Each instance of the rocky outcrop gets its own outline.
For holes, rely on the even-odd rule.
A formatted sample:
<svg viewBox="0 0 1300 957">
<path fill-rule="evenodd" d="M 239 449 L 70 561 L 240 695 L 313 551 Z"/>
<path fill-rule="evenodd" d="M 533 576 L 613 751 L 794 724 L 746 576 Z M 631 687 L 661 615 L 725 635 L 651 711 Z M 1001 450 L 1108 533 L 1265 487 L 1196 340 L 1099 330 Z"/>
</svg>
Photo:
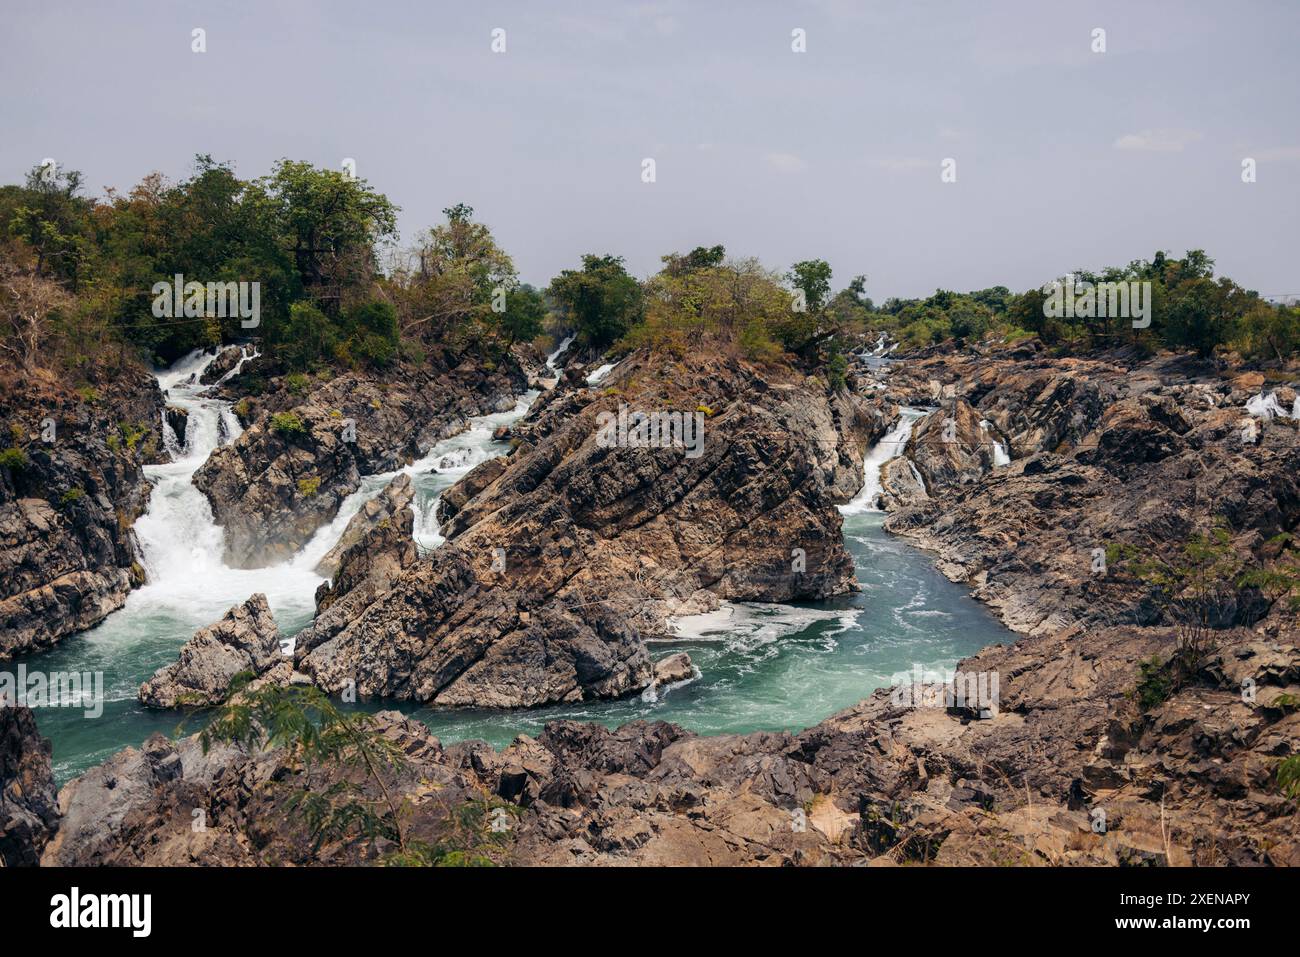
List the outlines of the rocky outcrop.
<svg viewBox="0 0 1300 957">
<path fill-rule="evenodd" d="M 76 390 L 38 375 L 0 379 L 0 399 L 3 457 L 0 461 L 0 660 L 49 646 L 64 637 L 92 626 L 122 605 L 131 589 L 144 581 L 130 526 L 146 507 L 150 488 L 142 466 L 161 455 L 163 398 L 152 375 L 129 366 L 114 370 L 90 370 L 91 382 Z"/>
<path fill-rule="evenodd" d="M 1267 567 L 1300 520 L 1300 432 L 1285 418 L 1241 426 L 1244 389 L 1175 357 L 1056 360 L 1032 344 L 996 354 L 934 352 L 891 371 L 880 405 L 914 404 L 925 395 L 963 403 L 1012 445 L 1013 463 L 989 470 L 971 449 L 925 449 L 928 495 L 895 496 L 888 527 L 935 552 L 940 569 L 969 586 L 1023 637 L 960 662 L 957 672 L 993 690 L 995 707 L 981 708 L 904 688 L 886 689 L 802 732 L 699 736 L 665 722 L 634 722 L 618 729 L 565 720 L 498 751 L 472 740 L 444 748 L 420 724 L 386 712 L 376 729 L 412 760 L 390 785 L 414 837 L 441 836 L 487 795 L 510 806 L 504 838 L 484 852 L 500 864 L 1300 865 L 1294 802 L 1277 788 L 1277 766 L 1300 742 L 1300 623 L 1288 601 L 1243 593 L 1215 625 L 1215 647 L 1178 688 L 1140 698 L 1140 663 L 1167 658 L 1177 638 L 1144 588 L 1115 567 L 1096 567 L 1096 548 L 1114 542 L 1170 551 L 1217 515 L 1225 518 L 1233 545 Z M 605 662 L 579 662 L 593 634 L 617 649 L 651 631 L 635 614 L 648 603 L 675 607 L 741 586 L 778 592 L 785 578 L 735 574 L 703 560 L 720 539 L 760 566 L 767 558 L 756 501 L 793 528 L 808 529 L 830 495 L 835 466 L 791 437 L 817 434 L 813 395 L 754 385 L 724 364 L 703 370 L 718 431 L 705 440 L 706 475 L 642 449 L 591 449 L 592 416 L 608 398 L 641 403 L 662 387 L 633 358 L 599 397 L 568 387 L 520 430 L 521 444 L 502 469 L 456 502 L 445 548 L 406 570 L 385 595 L 303 652 L 319 680 L 343 655 L 377 687 L 475 695 L 499 690 L 506 699 L 583 687 L 564 667 L 604 680 L 614 673 Z M 295 863 L 375 861 L 394 849 L 385 843 L 313 846 L 287 807 L 304 771 L 291 753 L 231 754 L 190 774 L 190 738 L 174 746 L 184 773 L 167 779 L 137 752 L 112 759 L 128 786 L 109 795 L 97 769 L 66 786 L 59 802 L 87 835 L 84 863 Z M 662 554 L 692 577 L 635 582 L 633 558 Z M 493 543 L 506 550 L 506 567 L 492 572 Z M 196 806 L 210 823 L 202 834 L 189 827 Z"/>
<path fill-rule="evenodd" d="M 346 621 L 317 622 L 297 637 L 298 666 L 327 691 L 354 685 L 361 692 L 440 704 L 514 707 L 624 695 L 647 687 L 654 675 L 642 638 L 663 633 L 668 615 L 714 607 L 720 598 L 785 601 L 838 595 L 854 587 L 853 564 L 843 546 L 836 503 L 854 492 L 841 477 L 853 461 L 840 446 L 866 447 L 862 434 L 841 435 L 848 415 L 836 416 L 824 384 L 784 374 L 764 373 L 731 359 L 703 356 L 662 376 L 659 361 L 641 353 L 624 359 L 600 389 L 565 388 L 518 430 L 519 445 L 503 466 L 482 466 L 444 496 L 445 546 L 406 571 L 384 595 Z M 703 440 L 691 456 L 684 447 L 632 448 L 616 436 L 619 409 L 693 416 Z M 884 418 L 875 406 L 854 413 L 855 431 L 881 427 Z"/>
<path fill-rule="evenodd" d="M 49 741 L 40 737 L 31 710 L 10 701 L 0 700 L 0 867 L 35 866 L 59 822 L 57 799 L 51 765 L 51 746 Z"/>
<path fill-rule="evenodd" d="M 888 512 L 905 506 L 921 504 L 929 498 L 922 476 L 910 458 L 899 456 L 886 462 L 881 468 L 881 507 Z"/>
<path fill-rule="evenodd" d="M 293 795 L 331 787 L 345 779 L 338 766 L 308 767 L 284 748 L 251 752 L 218 741 L 205 751 L 196 735 L 173 743 L 156 734 L 140 750 L 129 748 L 64 786 L 58 797 L 64 814 L 63 825 L 43 855 L 42 864 L 69 866 L 231 866 L 368 863 L 397 848 L 382 838 L 377 845 L 315 841 Z M 410 803 L 402 814 L 412 842 L 430 844 L 463 838 L 459 815 L 482 805 L 484 792 L 476 775 L 459 770 L 460 754 L 451 760 L 424 726 L 392 711 L 376 715 L 375 732 L 384 738 L 383 750 L 402 755 L 407 767 L 385 778 L 385 787 Z M 348 793 L 359 800 L 380 801 L 384 797 L 372 781 L 352 781 Z"/>
<path fill-rule="evenodd" d="M 350 521 L 337 542 L 316 566 L 316 572 L 326 578 L 334 578 L 338 572 L 341 558 L 346 551 L 359 542 L 373 529 L 385 521 L 392 523 L 404 510 L 409 512 L 414 495 L 414 489 L 409 475 L 402 473 L 397 476 L 376 496 L 368 500 Z"/>
<path fill-rule="evenodd" d="M 417 548 L 412 538 L 414 517 L 411 507 L 413 490 L 409 477 L 403 474 L 398 476 L 350 522 L 341 541 L 347 542 L 355 524 L 359 526 L 358 537 L 342 552 L 331 581 L 320 586 L 316 592 L 317 629 L 324 630 L 352 619 L 387 591 L 405 569 L 414 564 L 417 558 Z"/>
<path fill-rule="evenodd" d="M 174 744 L 161 734 L 153 734 L 140 749 L 129 747 L 64 785 L 57 796 L 62 817 L 59 829 L 41 855 L 42 866 L 97 866 L 152 862 L 176 865 L 219 865 L 225 863 L 254 863 L 248 854 L 227 844 L 228 833 L 207 825 L 217 789 L 250 756 L 240 748 L 217 741 L 205 749 L 196 734 Z M 171 833 L 156 827 L 160 804 L 167 809 Z"/>
<path fill-rule="evenodd" d="M 925 487 L 930 490 L 938 490 L 953 485 L 971 485 L 977 483 L 993 466 L 993 441 L 986 428 L 981 426 L 981 418 L 965 400 L 954 399 L 919 420 L 915 425 L 903 454 L 915 465 Z"/>
<path fill-rule="evenodd" d="M 139 688 L 139 700 L 148 707 L 163 708 L 213 706 L 225 700 L 232 678 L 249 671 L 259 679 L 288 683 L 292 670 L 289 659 L 280 650 L 281 636 L 264 594 L 255 594 L 242 604 L 233 607 L 217 622 L 198 631 L 180 650 L 178 662 L 161 669 Z"/>
<path fill-rule="evenodd" d="M 347 496 L 359 488 L 362 475 L 393 471 L 414 460 L 438 441 L 464 428 L 470 417 L 513 407 L 514 396 L 525 387 L 524 377 L 513 364 L 489 371 L 468 359 L 454 369 L 404 368 L 386 378 L 352 372 L 310 385 L 302 396 L 282 386 L 257 398 L 255 420 L 236 441 L 215 450 L 192 480 L 211 502 L 216 521 L 225 529 L 226 563 L 241 568 L 263 567 L 286 559 L 302 547 L 319 527 L 332 519 Z"/>
<path fill-rule="evenodd" d="M 165 423 L 172 431 L 177 447 L 182 449 L 186 446 L 189 417 L 188 410 L 178 406 L 166 405 L 164 412 Z"/>
<path fill-rule="evenodd" d="M 250 362 L 257 362 L 257 352 L 254 347 L 243 345 L 228 345 L 221 349 L 210 364 L 204 368 L 198 379 L 199 385 L 215 385 L 233 374 L 237 368 L 242 372 L 248 370 Z"/>
</svg>

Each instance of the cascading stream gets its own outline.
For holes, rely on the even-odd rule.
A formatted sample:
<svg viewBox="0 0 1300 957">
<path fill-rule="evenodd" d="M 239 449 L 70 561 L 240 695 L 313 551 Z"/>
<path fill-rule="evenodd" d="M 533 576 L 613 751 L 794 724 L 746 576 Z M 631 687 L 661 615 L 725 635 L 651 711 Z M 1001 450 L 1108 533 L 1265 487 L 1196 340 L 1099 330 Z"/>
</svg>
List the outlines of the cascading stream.
<svg viewBox="0 0 1300 957">
<path fill-rule="evenodd" d="M 911 408 L 902 408 L 898 422 L 864 458 L 864 480 L 862 489 L 851 501 L 838 508 L 843 515 L 856 515 L 868 512 L 880 512 L 879 499 L 882 492 L 881 471 L 886 463 L 902 454 L 911 435 L 914 423 L 928 413 L 922 410 Z"/>
</svg>

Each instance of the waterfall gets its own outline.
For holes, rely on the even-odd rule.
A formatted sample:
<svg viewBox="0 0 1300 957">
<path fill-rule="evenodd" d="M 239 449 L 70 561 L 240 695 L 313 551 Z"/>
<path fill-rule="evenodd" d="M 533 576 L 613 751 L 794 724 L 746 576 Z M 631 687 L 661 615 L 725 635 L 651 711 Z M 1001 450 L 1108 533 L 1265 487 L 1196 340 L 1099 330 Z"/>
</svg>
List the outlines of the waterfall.
<svg viewBox="0 0 1300 957">
<path fill-rule="evenodd" d="M 126 625 L 137 613 L 176 620 L 182 631 L 212 623 L 231 606 L 259 591 L 266 593 L 274 609 L 300 621 L 314 609 L 314 589 L 321 579 L 309 571 L 289 566 L 252 570 L 231 569 L 224 564 L 224 532 L 215 522 L 208 499 L 192 484 L 192 476 L 215 449 L 236 439 L 243 431 L 229 403 L 209 395 L 210 386 L 199 385 L 199 378 L 216 356 L 196 350 L 156 375 L 160 388 L 165 391 L 168 403 L 188 412 L 184 443 L 168 443 L 169 463 L 145 466 L 145 474 L 153 485 L 147 510 L 133 525 L 147 579 L 145 586 L 132 593 L 124 609 L 109 618 L 114 625 Z"/>
<path fill-rule="evenodd" d="M 239 374 L 246 363 L 261 356 L 254 346 L 245 347 L 241 346 L 241 356 L 234 366 L 224 374 L 221 377 L 214 385 L 218 386 L 233 378 Z"/>
<path fill-rule="evenodd" d="M 546 367 L 558 376 L 560 372 L 559 368 L 555 364 L 559 357 L 570 345 L 574 340 L 574 336 L 570 335 L 565 338 L 559 343 L 557 347 L 548 357 L 546 361 Z"/>
<path fill-rule="evenodd" d="M 1011 461 L 1006 443 L 994 438 L 991 443 L 992 449 L 992 464 L 995 468 L 1009 465 Z M 993 426 L 987 419 L 980 422 L 981 435 L 983 436 Z"/>
<path fill-rule="evenodd" d="M 1297 397 L 1290 412 L 1279 403 L 1275 391 L 1266 393 L 1262 391 L 1247 402 L 1246 409 L 1250 415 L 1267 421 L 1276 418 L 1300 418 L 1300 396 Z"/>
<path fill-rule="evenodd" d="M 291 562 L 300 569 L 312 569 L 339 539 L 352 517 L 399 474 L 410 475 L 414 484 L 413 513 L 413 540 L 424 550 L 434 550 L 444 542 L 436 517 L 437 501 L 443 491 L 479 464 L 505 453 L 508 444 L 493 439 L 496 428 L 515 422 L 526 413 L 539 392 L 529 391 L 520 397 L 511 410 L 472 418 L 466 429 L 437 443 L 422 457 L 398 470 L 363 477 L 361 487 L 342 503 L 334 519 L 320 529 Z"/>
<path fill-rule="evenodd" d="M 841 513 L 847 515 L 881 511 L 877 503 L 882 490 L 881 479 L 881 469 L 887 462 L 901 454 L 911 434 L 914 422 L 925 415 L 924 411 L 911 408 L 902 408 L 898 422 L 890 432 L 886 434 L 864 458 L 864 484 L 858 495 L 848 503 L 838 507 Z"/>
<path fill-rule="evenodd" d="M 599 367 L 587 377 L 587 385 L 592 386 L 596 385 L 604 379 L 615 366 L 615 363 L 605 363 Z"/>
</svg>

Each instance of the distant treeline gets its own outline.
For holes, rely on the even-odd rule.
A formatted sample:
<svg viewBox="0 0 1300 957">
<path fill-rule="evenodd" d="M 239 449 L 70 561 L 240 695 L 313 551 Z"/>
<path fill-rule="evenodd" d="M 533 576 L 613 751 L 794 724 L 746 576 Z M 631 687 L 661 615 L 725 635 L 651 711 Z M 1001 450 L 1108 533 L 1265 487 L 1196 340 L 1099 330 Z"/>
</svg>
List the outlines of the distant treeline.
<svg viewBox="0 0 1300 957">
<path fill-rule="evenodd" d="M 908 345 L 1038 336 L 1048 343 L 1087 348 L 1118 343 L 1191 349 L 1206 355 L 1225 347 L 1259 359 L 1287 359 L 1300 348 L 1300 313 L 1273 305 L 1213 272 L 1213 261 L 1197 249 L 1176 260 L 1164 254 L 1096 274 L 1078 270 L 1076 280 L 1151 282 L 1151 324 L 1136 329 L 1128 319 L 1050 317 L 1040 288 L 1015 294 L 1004 287 L 873 304 L 861 275 L 832 295 L 831 269 L 823 259 L 804 260 L 781 274 L 752 259 L 730 259 L 721 245 L 665 255 L 661 271 L 643 281 L 631 276 L 619 256 L 591 253 L 540 290 L 520 282 L 512 260 L 466 204 L 447 208 L 442 221 L 399 246 L 395 205 L 360 178 L 283 159 L 265 177 L 241 180 L 230 166 L 199 155 L 190 178 L 174 184 L 153 173 L 125 195 L 111 191 L 102 200 L 83 195 L 81 174 L 48 166 L 33 169 L 23 185 L 0 186 L 0 352 L 14 366 L 74 370 L 112 355 L 162 362 L 199 348 L 257 335 L 271 369 L 291 373 L 424 362 L 430 350 L 492 362 L 517 342 L 570 334 L 589 349 L 651 345 L 681 354 L 707 339 L 756 361 L 795 363 L 842 383 L 846 351 L 884 332 Z M 157 310 L 153 288 L 178 277 L 197 283 L 258 283 L 260 314 L 254 329 L 223 310 Z"/>
</svg>

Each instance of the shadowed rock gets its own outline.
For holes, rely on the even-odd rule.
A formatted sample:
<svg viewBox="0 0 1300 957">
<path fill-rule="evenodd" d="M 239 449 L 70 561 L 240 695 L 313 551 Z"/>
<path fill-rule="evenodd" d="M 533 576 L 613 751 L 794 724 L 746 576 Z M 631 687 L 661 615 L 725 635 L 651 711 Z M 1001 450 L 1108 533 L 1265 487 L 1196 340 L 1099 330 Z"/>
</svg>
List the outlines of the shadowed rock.
<svg viewBox="0 0 1300 957">
<path fill-rule="evenodd" d="M 39 735 L 31 709 L 0 699 L 0 867 L 35 866 L 45 846 L 58 826 L 59 818 L 56 792 L 51 766 L 51 743 Z"/>
</svg>

